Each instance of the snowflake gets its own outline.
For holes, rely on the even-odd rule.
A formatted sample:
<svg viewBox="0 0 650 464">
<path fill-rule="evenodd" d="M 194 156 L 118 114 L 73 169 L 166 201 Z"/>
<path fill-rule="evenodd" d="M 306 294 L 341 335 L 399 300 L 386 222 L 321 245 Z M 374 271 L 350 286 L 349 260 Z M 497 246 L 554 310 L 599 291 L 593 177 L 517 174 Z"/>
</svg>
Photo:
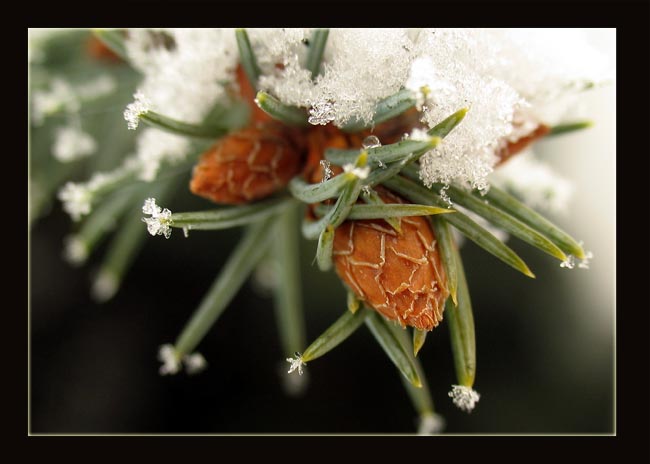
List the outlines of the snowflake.
<svg viewBox="0 0 650 464">
<path fill-rule="evenodd" d="M 289 374 L 297 370 L 300 376 L 303 374 L 303 366 L 307 366 L 306 365 L 302 360 L 301 354 L 299 352 L 295 352 L 293 358 L 286 358 L 286 361 L 290 363 L 291 365 L 288 371 Z"/>
<path fill-rule="evenodd" d="M 157 206 L 154 198 L 149 198 L 145 200 L 142 210 L 143 213 L 151 215 L 151 218 L 142 218 L 142 221 L 146 223 L 148 232 L 153 236 L 158 235 L 163 235 L 168 239 L 171 234 L 171 228 L 170 226 L 173 222 L 171 218 L 172 213 L 168 208 L 163 209 L 159 206 Z"/>
<path fill-rule="evenodd" d="M 452 385 L 452 390 L 447 394 L 452 398 L 455 405 L 461 409 L 469 413 L 474 409 L 475 405 L 480 399 L 480 395 L 474 390 L 470 387 L 458 385 Z"/>
<path fill-rule="evenodd" d="M 128 104 L 123 114 L 129 130 L 135 130 L 138 126 L 140 117 L 145 114 L 150 110 L 151 104 L 150 100 L 146 98 L 142 92 L 138 91 L 133 96 L 135 101 L 129 104 Z"/>
</svg>

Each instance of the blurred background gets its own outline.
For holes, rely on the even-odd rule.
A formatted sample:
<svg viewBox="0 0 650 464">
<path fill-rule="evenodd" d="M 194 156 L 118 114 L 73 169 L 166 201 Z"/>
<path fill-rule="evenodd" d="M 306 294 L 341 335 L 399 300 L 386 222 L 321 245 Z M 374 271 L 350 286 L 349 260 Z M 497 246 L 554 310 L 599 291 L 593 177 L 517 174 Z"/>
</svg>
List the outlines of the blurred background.
<svg viewBox="0 0 650 464">
<path fill-rule="evenodd" d="M 47 201 L 63 179 L 86 180 L 94 171 L 113 168 L 117 162 L 96 157 L 77 166 L 58 167 L 49 152 L 57 115 L 30 129 L 30 199 L 33 211 L 30 240 L 30 432 L 34 433 L 415 433 L 418 419 L 397 372 L 365 327 L 358 330 L 345 343 L 307 366 L 308 390 L 298 398 L 286 395 L 283 384 L 288 366 L 278 338 L 271 296 L 252 280 L 246 284 L 198 348 L 210 365 L 199 375 L 158 376 L 157 347 L 173 341 L 212 282 L 239 237 L 240 229 L 192 233 L 187 240 L 177 230 L 169 240 L 148 236 L 115 298 L 99 305 L 90 296 L 90 286 L 108 245 L 103 242 L 82 268 L 71 267 L 62 257 L 64 237 L 71 232 L 71 222 L 58 201 Z M 482 399 L 470 415 L 458 410 L 446 395 L 455 379 L 447 326 L 443 323 L 430 334 L 420 355 L 438 413 L 446 418 L 446 433 L 614 433 L 615 229 L 615 84 L 592 90 L 584 95 L 582 113 L 595 122 L 592 128 L 537 143 L 536 151 L 576 187 L 566 215 L 550 217 L 594 253 L 589 270 L 560 268 L 555 260 L 513 239 L 508 243 L 529 265 L 538 278 L 528 279 L 468 242 L 462 250 L 475 316 L 478 367 L 475 387 Z M 42 53 L 38 66 L 80 79 L 106 72 L 116 77 L 120 87 L 109 103 L 101 100 L 84 108 L 84 125 L 99 135 L 104 127 L 118 125 L 127 131 L 121 114 L 137 84 L 137 76 L 123 65 L 90 57 L 86 52 L 88 31 L 68 31 L 42 43 L 29 54 Z M 334 273 L 322 273 L 312 264 L 316 243 L 302 241 L 302 283 L 308 342 L 314 339 L 346 309 L 346 294 Z M 586 30 L 590 40 L 615 64 L 615 30 Z M 211 205 L 185 192 L 177 192 L 172 202 L 164 204 L 174 211 L 203 209 Z M 47 78 L 31 64 L 30 86 L 36 88 Z M 111 142 L 110 132 L 97 139 L 100 147 Z M 68 57 L 75 52 L 84 57 L 70 62 Z"/>
</svg>

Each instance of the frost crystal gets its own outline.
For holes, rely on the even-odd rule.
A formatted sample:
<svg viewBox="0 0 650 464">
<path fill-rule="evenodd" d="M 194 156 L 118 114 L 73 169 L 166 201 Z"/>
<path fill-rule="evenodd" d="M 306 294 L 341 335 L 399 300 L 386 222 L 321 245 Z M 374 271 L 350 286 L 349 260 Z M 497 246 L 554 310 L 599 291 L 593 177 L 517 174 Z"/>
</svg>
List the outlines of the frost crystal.
<svg viewBox="0 0 650 464">
<path fill-rule="evenodd" d="M 101 97 L 113 92 L 117 87 L 115 80 L 111 77 L 106 75 L 102 75 L 91 80 L 74 85 L 59 77 L 55 77 L 50 81 L 48 90 L 36 90 L 32 96 L 32 103 L 33 107 L 32 116 L 36 125 L 41 125 L 46 117 L 60 111 L 70 114 L 77 113 L 81 107 L 81 104 L 85 101 Z"/>
<path fill-rule="evenodd" d="M 302 375 L 286 375 L 284 369 L 284 365 L 282 365 L 280 379 L 281 377 L 282 386 L 284 390 L 288 395 L 296 397 L 300 396 L 304 393 L 309 382 L 309 372 L 305 370 L 302 373 Z"/>
<path fill-rule="evenodd" d="M 303 375 L 303 366 L 307 366 L 305 365 L 307 364 L 302 361 L 301 355 L 299 352 L 295 352 L 293 358 L 286 358 L 286 361 L 290 363 L 291 365 L 288 371 L 289 375 L 290 374 L 296 370 L 298 371 L 299 375 Z"/>
<path fill-rule="evenodd" d="M 90 155 L 95 152 L 97 148 L 97 144 L 94 138 L 89 134 L 83 131 L 79 127 L 73 126 L 64 127 L 57 130 L 54 144 L 52 150 L 54 157 L 61 162 L 70 162 Z"/>
<path fill-rule="evenodd" d="M 67 182 L 59 192 L 58 197 L 63 203 L 63 209 L 71 216 L 74 221 L 79 221 L 81 216 L 89 214 L 91 210 L 91 206 L 93 195 L 90 189 L 85 185 L 71 182 Z"/>
<path fill-rule="evenodd" d="M 489 177 L 498 161 L 496 153 L 506 141 L 520 138 L 531 130 L 534 121 L 552 125 L 566 112 L 572 96 L 603 81 L 612 67 L 575 31 L 522 29 L 331 29 L 318 76 L 313 79 L 304 64 L 309 48 L 304 41 L 313 33 L 308 29 L 248 29 L 249 37 L 261 71 L 259 87 L 286 104 L 306 108 L 309 112 L 309 123 L 316 125 L 333 124 L 340 127 L 352 120 L 368 123 L 372 120 L 377 102 L 404 88 L 414 91 L 423 125 L 430 128 L 461 108 L 471 109 L 463 122 L 450 133 L 440 147 L 425 154 L 421 159 L 421 176 L 425 184 L 463 182 L 485 192 L 489 187 Z M 150 99 L 153 107 L 170 117 L 190 123 L 199 123 L 233 85 L 238 56 L 234 31 L 225 29 L 167 29 L 137 30 L 130 31 L 125 43 L 129 60 L 145 76 L 138 88 Z M 156 161 L 151 161 L 141 176 L 147 180 L 156 173 Z M 130 114 L 135 125 L 137 111 Z"/>
<path fill-rule="evenodd" d="M 573 269 L 575 266 L 575 256 L 571 255 L 568 255 L 566 260 L 561 263 L 560 266 L 562 268 Z"/>
<path fill-rule="evenodd" d="M 198 353 L 192 353 L 194 354 L 183 356 L 183 362 L 186 371 L 188 375 L 193 375 L 198 373 L 202 371 L 207 367 L 207 363 L 205 359 L 202 354 Z"/>
<path fill-rule="evenodd" d="M 136 158 L 140 167 L 139 179 L 149 182 L 155 179 L 162 164 L 167 163 L 174 164 L 184 160 L 190 148 L 190 141 L 185 137 L 170 133 L 154 128 L 147 128 L 141 133 L 136 142 Z"/>
<path fill-rule="evenodd" d="M 127 126 L 129 130 L 135 130 L 138 126 L 140 117 L 151 109 L 151 102 L 141 91 L 137 91 L 133 96 L 135 101 L 129 104 L 128 104 L 123 114 L 124 118 L 127 122 Z"/>
<path fill-rule="evenodd" d="M 180 371 L 181 365 L 184 365 L 188 375 L 193 375 L 202 371 L 207 367 L 207 363 L 204 357 L 199 353 L 195 353 L 183 356 L 182 359 L 180 357 L 174 346 L 170 344 L 166 344 L 159 347 L 158 360 L 163 363 L 159 370 L 159 375 L 172 375 L 176 374 Z"/>
<path fill-rule="evenodd" d="M 320 164 L 323 168 L 323 177 L 321 181 L 322 182 L 324 182 L 330 179 L 333 173 L 333 172 L 330 167 L 331 165 L 332 164 L 328 161 L 326 160 L 322 160 L 321 159 Z"/>
<path fill-rule="evenodd" d="M 567 259 L 560 264 L 560 268 L 574 269 L 576 264 L 577 258 L 573 255 L 568 255 Z M 589 269 L 589 264 L 591 259 L 593 259 L 593 254 L 590 250 L 585 253 L 585 258 L 581 260 L 578 264 L 578 268 L 585 269 Z"/>
<path fill-rule="evenodd" d="M 315 102 L 310 109 L 309 112 L 308 122 L 313 125 L 325 125 L 332 121 L 334 121 L 336 114 L 334 106 L 332 102 L 326 100 L 321 102 Z"/>
<path fill-rule="evenodd" d="M 102 271 L 95 280 L 91 289 L 91 295 L 94 300 L 98 302 L 103 302 L 107 301 L 113 297 L 119 288 L 119 281 L 117 276 L 113 272 L 107 271 Z"/>
<path fill-rule="evenodd" d="M 469 387 L 458 385 L 452 385 L 452 389 L 447 395 L 452 398 L 455 405 L 462 410 L 469 413 L 474 409 L 475 405 L 479 400 L 480 396 L 476 391 Z"/>
<path fill-rule="evenodd" d="M 344 173 L 351 173 L 355 176 L 360 179 L 366 179 L 370 172 L 370 166 L 360 167 L 356 167 L 356 165 L 351 163 L 343 165 Z"/>
<path fill-rule="evenodd" d="M 426 413 L 421 415 L 418 430 L 418 435 L 432 435 L 441 433 L 444 429 L 445 425 L 445 421 L 443 417 L 437 414 L 433 413 Z"/>
<path fill-rule="evenodd" d="M 141 72 L 145 79 L 137 86 L 149 99 L 153 108 L 169 117 L 189 123 L 200 123 L 219 99 L 225 95 L 225 85 L 234 80 L 234 72 L 239 58 L 234 30 L 228 29 L 131 29 L 125 41 L 125 46 L 130 63 Z"/>
<path fill-rule="evenodd" d="M 70 264 L 75 265 L 79 265 L 85 262 L 88 256 L 88 249 L 85 242 L 81 238 L 77 236 L 72 235 L 65 238 L 64 257 Z"/>
<path fill-rule="evenodd" d="M 35 124 L 40 125 L 46 117 L 58 111 L 65 111 L 71 113 L 78 111 L 80 107 L 80 104 L 71 85 L 66 81 L 60 78 L 55 78 L 51 81 L 49 90 L 40 90 L 33 93 L 32 100 L 32 104 L 33 108 L 32 115 Z"/>
<path fill-rule="evenodd" d="M 163 364 L 159 369 L 159 375 L 172 375 L 177 373 L 180 369 L 181 363 L 179 358 L 172 344 L 166 344 L 159 347 L 158 358 Z"/>
<path fill-rule="evenodd" d="M 154 198 L 149 198 L 145 200 L 142 210 L 144 214 L 152 215 L 150 218 L 142 218 L 142 221 L 146 223 L 148 232 L 153 236 L 158 235 L 164 235 L 167 240 L 171 236 L 171 226 L 172 221 L 171 217 L 172 213 L 168 208 L 163 209 L 159 206 L 157 206 Z"/>
<path fill-rule="evenodd" d="M 114 92 L 117 88 L 117 83 L 115 79 L 109 75 L 102 74 L 93 80 L 81 84 L 76 87 L 76 91 L 80 98 L 86 100 L 98 98 L 105 96 Z"/>
<path fill-rule="evenodd" d="M 408 136 L 409 141 L 410 140 L 417 141 L 426 141 L 424 142 L 431 140 L 431 136 L 424 130 L 418 128 L 414 128 Z"/>
<path fill-rule="evenodd" d="M 332 122 L 340 127 L 354 117 L 366 122 L 371 121 L 376 103 L 381 99 L 392 95 L 402 87 L 407 77 L 410 63 L 410 56 L 413 45 L 405 30 L 397 29 L 331 29 L 321 65 L 321 73 L 313 83 L 309 72 L 300 69 L 298 41 L 281 32 L 268 33 L 262 37 L 251 32 L 251 42 L 262 49 L 262 42 L 272 36 L 285 42 L 284 69 L 267 68 L 260 79 L 260 87 L 273 94 L 286 104 L 310 108 L 310 124 L 325 124 Z"/>
<path fill-rule="evenodd" d="M 531 151 L 527 150 L 510 159 L 490 176 L 490 181 L 495 185 L 513 192 L 518 196 L 529 206 L 536 209 L 558 214 L 566 212 L 570 198 L 573 192 L 573 187 L 571 183 L 557 174 L 546 164 L 536 159 Z"/>
<path fill-rule="evenodd" d="M 584 269 L 589 269 L 589 264 L 591 259 L 593 259 L 593 254 L 590 250 L 585 253 L 585 258 L 580 262 L 578 267 Z"/>
</svg>

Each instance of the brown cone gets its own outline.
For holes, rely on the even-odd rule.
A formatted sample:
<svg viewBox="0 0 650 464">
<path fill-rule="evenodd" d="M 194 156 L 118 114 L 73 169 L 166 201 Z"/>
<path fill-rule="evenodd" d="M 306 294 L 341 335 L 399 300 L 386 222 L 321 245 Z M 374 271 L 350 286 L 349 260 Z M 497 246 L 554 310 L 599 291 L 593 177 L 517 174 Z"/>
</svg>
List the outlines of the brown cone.
<svg viewBox="0 0 650 464">
<path fill-rule="evenodd" d="M 446 277 L 432 228 L 429 222 L 421 217 L 401 217 L 401 234 L 397 233 L 389 224 L 382 220 L 361 220 L 347 221 L 337 228 L 335 233 L 333 257 L 338 275 L 360 299 L 386 317 L 397 322 L 402 326 L 411 326 L 421 330 L 432 330 L 442 320 L 445 301 L 449 294 Z M 385 203 L 406 203 L 403 199 L 385 190 L 378 190 Z"/>
<path fill-rule="evenodd" d="M 278 124 L 271 122 L 247 128 L 234 132 L 220 140 L 204 153 L 194 168 L 190 188 L 192 193 L 222 204 L 240 204 L 264 198 L 285 187 L 294 175 L 300 171 L 302 147 L 299 146 L 298 138 L 292 135 L 291 131 Z"/>
</svg>

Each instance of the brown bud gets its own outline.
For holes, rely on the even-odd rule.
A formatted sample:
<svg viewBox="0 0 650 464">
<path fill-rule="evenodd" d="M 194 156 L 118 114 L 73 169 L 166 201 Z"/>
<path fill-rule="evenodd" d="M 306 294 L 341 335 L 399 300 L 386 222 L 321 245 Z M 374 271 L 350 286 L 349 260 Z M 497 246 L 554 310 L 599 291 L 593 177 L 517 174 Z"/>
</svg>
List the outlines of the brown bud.
<svg viewBox="0 0 650 464">
<path fill-rule="evenodd" d="M 94 35 L 90 35 L 86 41 L 86 51 L 88 55 L 92 58 L 96 60 L 108 62 L 113 63 L 119 63 L 124 61 L 99 39 Z"/>
<path fill-rule="evenodd" d="M 386 317 L 397 322 L 402 326 L 411 326 L 421 330 L 432 330 L 442 320 L 445 301 L 449 294 L 446 277 L 434 234 L 429 221 L 421 217 L 401 217 L 401 234 L 383 220 L 363 220 L 345 221 L 335 232 L 333 258 L 338 275 L 360 299 Z M 380 194 L 385 203 L 406 203 L 400 197 L 381 189 Z"/>
<path fill-rule="evenodd" d="M 538 139 L 546 135 L 550 131 L 550 127 L 540 123 L 535 129 L 526 135 L 514 141 L 508 141 L 497 153 L 499 160 L 497 166 L 501 165 L 514 155 L 522 151 Z"/>
<path fill-rule="evenodd" d="M 291 130 L 273 122 L 268 122 L 234 132 L 216 142 L 210 149 L 203 154 L 194 169 L 190 187 L 192 193 L 222 204 L 240 204 L 264 198 L 285 187 L 293 176 L 299 172 L 301 167 L 301 154 L 303 150 L 299 137 Z"/>
</svg>

